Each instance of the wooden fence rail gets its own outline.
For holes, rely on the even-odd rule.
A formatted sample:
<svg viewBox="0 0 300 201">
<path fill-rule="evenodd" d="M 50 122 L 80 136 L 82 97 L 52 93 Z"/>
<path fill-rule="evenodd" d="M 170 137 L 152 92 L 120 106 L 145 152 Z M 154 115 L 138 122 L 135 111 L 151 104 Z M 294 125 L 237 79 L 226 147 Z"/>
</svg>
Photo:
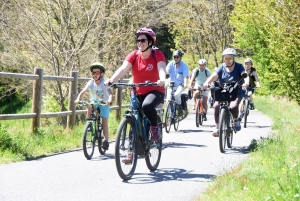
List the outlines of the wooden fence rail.
<svg viewBox="0 0 300 201">
<path fill-rule="evenodd" d="M 0 72 L 0 78 L 7 78 L 22 79 L 33 80 L 33 85 L 32 108 L 32 113 L 16 114 L 4 114 L 0 115 L 0 120 L 22 119 L 26 119 L 31 118 L 31 128 L 32 132 L 36 132 L 40 125 L 40 119 L 43 118 L 54 117 L 67 116 L 67 128 L 72 129 L 75 125 L 76 115 L 86 113 L 88 110 L 76 110 L 76 106 L 74 102 L 77 96 L 78 81 L 87 81 L 91 78 L 78 78 L 78 72 L 74 71 L 70 72 L 70 77 L 57 76 L 53 76 L 43 75 L 44 70 L 41 68 L 34 68 L 34 74 L 26 74 L 10 73 Z M 60 81 L 66 81 L 71 82 L 69 89 L 69 94 L 68 111 L 49 113 L 41 113 L 43 92 L 43 80 Z M 122 105 L 122 88 L 118 88 L 116 94 L 116 106 L 111 106 L 110 109 L 112 110 L 116 110 L 116 118 L 120 119 L 121 113 L 121 108 L 129 107 L 126 105 Z"/>
</svg>

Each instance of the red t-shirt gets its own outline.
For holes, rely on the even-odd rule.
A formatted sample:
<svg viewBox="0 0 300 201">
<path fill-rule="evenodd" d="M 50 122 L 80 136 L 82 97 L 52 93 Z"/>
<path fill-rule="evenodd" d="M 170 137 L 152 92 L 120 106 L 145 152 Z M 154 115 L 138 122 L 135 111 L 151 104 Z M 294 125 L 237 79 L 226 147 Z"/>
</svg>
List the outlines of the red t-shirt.
<svg viewBox="0 0 300 201">
<path fill-rule="evenodd" d="M 126 57 L 126 60 L 132 64 L 134 65 L 132 67 L 133 83 L 144 83 L 145 81 L 156 82 L 159 80 L 159 74 L 158 70 L 157 65 L 158 62 L 162 61 L 166 62 L 164 55 L 161 51 L 155 49 L 156 53 L 151 53 L 149 57 L 147 59 L 143 59 L 140 51 L 137 50 L 132 52 Z M 140 95 L 144 95 L 154 90 L 164 93 L 165 91 L 164 87 L 148 86 L 140 86 L 142 87 L 137 87 L 137 93 Z M 154 54 L 156 54 L 156 61 L 154 58 Z"/>
</svg>

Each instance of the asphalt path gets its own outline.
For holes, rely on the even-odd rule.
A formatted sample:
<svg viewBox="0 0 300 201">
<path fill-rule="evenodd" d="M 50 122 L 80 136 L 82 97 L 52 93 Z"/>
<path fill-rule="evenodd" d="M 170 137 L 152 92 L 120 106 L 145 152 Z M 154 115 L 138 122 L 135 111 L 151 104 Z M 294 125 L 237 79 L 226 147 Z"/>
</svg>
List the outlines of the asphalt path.
<svg viewBox="0 0 300 201">
<path fill-rule="evenodd" d="M 73 150 L 48 156 L 40 159 L 15 163 L 0 165 L 0 201 L 14 201 L 21 200 L 28 201 L 41 200 L 45 201 L 68 200 L 141 200 L 145 201 L 162 200 L 194 200 L 194 198 L 199 196 L 212 181 L 214 177 L 222 174 L 234 168 L 241 162 L 247 158 L 248 154 L 247 148 L 253 139 L 257 139 L 271 135 L 271 120 L 256 110 L 250 112 L 248 119 L 248 128 L 244 128 L 233 137 L 233 149 L 227 150 L 225 154 L 219 152 L 218 138 L 211 136 L 211 132 L 214 127 L 213 114 L 213 108 L 210 108 L 207 116 L 209 120 L 204 122 L 204 126 L 196 127 L 194 111 L 190 109 L 190 114 L 183 120 L 180 123 L 178 132 L 172 126 L 170 134 L 164 133 L 163 142 L 163 152 L 158 170 L 154 172 L 149 172 L 144 159 L 138 159 L 137 167 L 134 175 L 130 181 L 123 181 L 118 175 L 115 165 L 114 154 L 114 142 L 110 142 L 110 148 L 104 156 L 100 156 L 96 148 L 93 160 L 86 160 L 81 149 Z M 189 108 L 192 104 L 189 100 Z"/>
</svg>

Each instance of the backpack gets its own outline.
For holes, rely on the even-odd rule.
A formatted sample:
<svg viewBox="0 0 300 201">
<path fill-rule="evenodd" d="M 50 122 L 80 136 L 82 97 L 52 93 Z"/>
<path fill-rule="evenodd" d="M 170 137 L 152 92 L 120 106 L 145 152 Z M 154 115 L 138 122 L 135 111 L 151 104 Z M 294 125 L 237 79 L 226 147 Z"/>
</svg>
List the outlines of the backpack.
<svg viewBox="0 0 300 201">
<path fill-rule="evenodd" d="M 157 64 L 156 51 L 157 50 L 152 49 L 151 54 Z M 136 49 L 133 62 L 132 67 L 135 62 L 138 55 L 137 52 L 139 51 L 137 50 Z"/>
<path fill-rule="evenodd" d="M 195 79 L 197 77 L 200 71 L 201 70 L 197 69 Z M 205 67 L 205 71 L 206 77 L 208 77 L 207 73 L 207 69 Z"/>
</svg>

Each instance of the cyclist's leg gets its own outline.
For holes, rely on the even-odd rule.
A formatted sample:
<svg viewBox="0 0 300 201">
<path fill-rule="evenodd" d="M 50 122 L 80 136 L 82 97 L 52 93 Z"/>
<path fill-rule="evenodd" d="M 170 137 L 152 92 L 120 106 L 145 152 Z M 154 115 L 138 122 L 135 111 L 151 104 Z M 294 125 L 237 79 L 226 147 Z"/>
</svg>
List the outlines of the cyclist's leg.
<svg viewBox="0 0 300 201">
<path fill-rule="evenodd" d="M 179 115 L 182 115 L 183 111 L 182 110 L 181 103 L 182 99 L 181 101 L 181 95 L 184 90 L 184 86 L 183 88 L 180 84 L 180 86 L 178 86 L 174 94 L 175 98 L 175 101 L 179 107 Z"/>
<path fill-rule="evenodd" d="M 248 95 L 249 93 L 250 99 L 250 109 L 253 110 L 255 109 L 253 99 L 254 89 L 250 89 Z"/>
<path fill-rule="evenodd" d="M 236 131 L 240 131 L 241 130 L 240 121 L 236 118 L 238 118 L 239 110 L 238 110 L 240 102 L 241 102 L 242 98 L 242 96 L 238 96 L 235 100 L 230 102 L 230 110 L 233 117 L 235 121 L 235 123 Z"/>
<path fill-rule="evenodd" d="M 109 133 L 108 126 L 108 120 L 110 111 L 110 107 L 108 106 L 99 106 L 100 110 L 100 116 L 102 119 L 103 134 L 105 139 L 103 143 L 103 147 L 104 149 L 108 149 L 109 145 L 108 140 Z"/>
<path fill-rule="evenodd" d="M 152 91 L 142 97 L 142 108 L 144 113 L 149 120 L 151 124 L 151 127 L 153 140 L 158 140 L 158 139 L 160 135 L 159 131 L 159 127 L 157 124 L 157 113 L 155 108 L 160 104 L 162 103 L 164 98 L 164 94 L 158 91 Z"/>
<path fill-rule="evenodd" d="M 90 105 L 89 107 L 88 105 L 86 118 L 88 118 L 88 120 L 91 116 L 92 106 Z"/>
<path fill-rule="evenodd" d="M 197 109 L 196 108 L 197 102 L 196 96 L 197 97 L 199 93 L 199 91 L 194 91 L 194 96 L 193 97 L 194 103 L 193 110 Z"/>
<path fill-rule="evenodd" d="M 204 116 L 204 120 L 207 120 L 206 116 L 208 109 L 208 103 L 207 105 L 208 98 L 208 91 L 204 91 L 202 92 L 203 96 L 203 102 Z"/>
</svg>

